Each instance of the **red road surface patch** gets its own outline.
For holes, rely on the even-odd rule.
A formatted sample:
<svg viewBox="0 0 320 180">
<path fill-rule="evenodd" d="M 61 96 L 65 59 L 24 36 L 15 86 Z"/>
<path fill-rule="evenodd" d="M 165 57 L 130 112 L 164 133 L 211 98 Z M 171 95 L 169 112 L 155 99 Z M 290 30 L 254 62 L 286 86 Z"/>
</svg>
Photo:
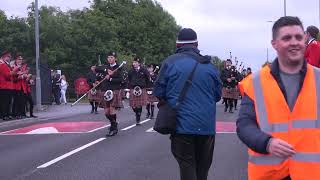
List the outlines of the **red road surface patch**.
<svg viewBox="0 0 320 180">
<path fill-rule="evenodd" d="M 86 133 L 102 127 L 107 125 L 107 123 L 105 122 L 57 122 L 55 123 L 50 123 L 38 124 L 12 130 L 0 133 L 1 134 L 7 135 L 24 134 L 48 134 L 69 133 Z"/>
<path fill-rule="evenodd" d="M 224 133 L 231 132 L 229 133 L 234 132 L 236 131 L 236 123 L 234 122 L 224 122 L 218 121 L 216 124 L 216 130 L 219 134 L 220 133 L 226 132 Z"/>
</svg>

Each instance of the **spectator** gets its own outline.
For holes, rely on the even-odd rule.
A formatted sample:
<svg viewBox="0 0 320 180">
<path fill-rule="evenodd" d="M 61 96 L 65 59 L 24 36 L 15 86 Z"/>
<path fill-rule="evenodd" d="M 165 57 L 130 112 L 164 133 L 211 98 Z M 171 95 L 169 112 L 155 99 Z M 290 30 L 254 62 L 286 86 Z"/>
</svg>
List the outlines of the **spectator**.
<svg viewBox="0 0 320 180">
<path fill-rule="evenodd" d="M 318 33 L 319 35 L 319 30 L 317 27 L 313 26 L 308 26 L 306 32 L 306 37 L 307 49 L 306 47 L 305 57 L 308 63 L 314 66 L 319 68 L 320 66 L 320 44 L 318 40 L 317 42 Z"/>
<path fill-rule="evenodd" d="M 61 82 L 60 86 L 61 92 L 60 90 L 61 94 L 61 101 L 59 102 L 66 104 L 67 104 L 66 95 L 67 88 L 68 86 L 68 81 L 67 83 L 65 75 L 62 75 L 61 78 Z"/>
<path fill-rule="evenodd" d="M 221 89 L 222 85 L 220 80 L 218 71 L 211 62 L 211 57 L 201 55 L 198 46 L 197 35 L 195 31 L 191 29 L 183 29 L 178 33 L 177 44 L 177 49 L 175 54 L 169 57 L 163 62 L 158 79 L 156 80 L 154 88 L 154 95 L 159 98 L 159 104 L 168 103 L 171 107 L 176 108 L 177 99 L 188 77 L 191 73 L 192 69 L 196 68 L 194 72 L 192 83 L 188 89 L 184 98 L 177 110 L 177 122 L 176 133 L 171 135 L 171 150 L 179 165 L 181 180 L 206 180 L 212 162 L 215 138 L 215 126 L 216 104 L 221 98 Z"/>
</svg>

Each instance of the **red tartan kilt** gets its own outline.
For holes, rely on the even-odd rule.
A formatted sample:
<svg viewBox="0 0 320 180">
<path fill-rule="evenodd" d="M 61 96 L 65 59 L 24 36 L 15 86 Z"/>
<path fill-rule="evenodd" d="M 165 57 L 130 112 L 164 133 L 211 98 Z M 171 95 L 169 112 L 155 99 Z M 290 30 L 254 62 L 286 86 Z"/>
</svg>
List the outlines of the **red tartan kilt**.
<svg viewBox="0 0 320 180">
<path fill-rule="evenodd" d="M 100 100 L 100 94 L 99 96 L 100 90 L 97 90 L 96 94 L 94 95 L 92 95 L 90 91 L 88 94 L 88 100 L 90 101 L 94 101 L 99 102 Z"/>
<path fill-rule="evenodd" d="M 234 92 L 233 96 L 234 95 L 233 99 L 240 99 L 240 92 L 238 88 L 235 88 Z"/>
<path fill-rule="evenodd" d="M 148 91 L 152 91 L 152 89 L 146 89 L 147 93 L 147 101 L 151 103 L 156 102 L 158 102 L 159 101 L 157 97 L 153 96 L 153 94 L 148 94 Z"/>
<path fill-rule="evenodd" d="M 229 98 L 234 99 L 237 94 L 238 94 L 238 97 L 239 95 L 239 93 L 237 93 L 237 92 L 236 88 L 229 88 L 229 89 L 225 87 L 223 87 L 222 90 L 222 97 L 225 98 Z"/>
<path fill-rule="evenodd" d="M 121 95 L 121 91 L 119 90 L 113 90 L 113 99 L 110 101 L 105 101 L 104 99 L 104 95 L 105 91 L 103 91 L 99 92 L 99 96 L 100 100 L 99 107 L 104 108 L 114 107 L 115 108 L 123 108 L 122 98 Z"/>
<path fill-rule="evenodd" d="M 137 96 L 133 95 L 133 89 L 130 89 L 130 97 L 129 104 L 132 108 L 146 106 L 147 104 L 148 97 L 147 94 L 146 89 L 142 89 L 142 94 L 139 96 Z"/>
<path fill-rule="evenodd" d="M 148 100 L 147 101 L 151 103 L 160 101 L 158 99 L 158 98 L 152 95 L 148 95 L 148 99 L 147 97 Z"/>
</svg>

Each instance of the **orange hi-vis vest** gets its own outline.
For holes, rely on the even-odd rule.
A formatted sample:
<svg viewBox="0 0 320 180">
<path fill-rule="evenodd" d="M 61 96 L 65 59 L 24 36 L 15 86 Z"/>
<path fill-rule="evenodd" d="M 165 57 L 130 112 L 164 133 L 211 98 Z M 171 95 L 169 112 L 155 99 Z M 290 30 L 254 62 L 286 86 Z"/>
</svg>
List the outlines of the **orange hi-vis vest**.
<svg viewBox="0 0 320 180">
<path fill-rule="evenodd" d="M 307 64 L 307 72 L 301 90 L 298 95 L 294 108 L 291 113 L 285 98 L 277 82 L 271 74 L 269 66 L 264 67 L 260 71 L 249 76 L 240 83 L 240 90 L 252 99 L 254 102 L 257 120 L 260 129 L 275 138 L 281 139 L 292 145 L 296 153 L 291 158 L 281 158 L 271 155 L 260 154 L 250 149 L 248 151 L 249 155 L 248 166 L 248 180 L 281 180 L 290 175 L 292 180 L 320 180 L 320 69 Z"/>
</svg>

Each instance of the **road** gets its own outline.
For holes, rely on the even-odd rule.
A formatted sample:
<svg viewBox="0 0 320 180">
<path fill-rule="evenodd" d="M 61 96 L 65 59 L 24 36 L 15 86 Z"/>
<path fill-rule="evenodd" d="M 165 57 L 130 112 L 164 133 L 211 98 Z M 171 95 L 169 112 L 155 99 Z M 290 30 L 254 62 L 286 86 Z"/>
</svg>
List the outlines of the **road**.
<svg viewBox="0 0 320 180">
<path fill-rule="evenodd" d="M 105 118 L 101 109 L 98 114 L 92 114 L 85 112 L 65 118 L 51 119 L 45 121 L 14 124 L 11 126 L 0 127 L 0 155 L 0 180 L 42 180 L 46 179 L 55 180 L 171 180 L 179 180 L 179 174 L 178 165 L 174 159 L 170 151 L 170 142 L 168 136 L 161 135 L 151 130 L 155 120 L 146 119 L 141 126 L 134 126 L 135 122 L 133 112 L 128 108 L 123 108 L 118 115 L 120 131 L 118 135 L 113 137 L 106 137 L 108 123 Z M 221 131 L 216 136 L 216 140 L 213 163 L 209 173 L 209 179 L 220 180 L 243 180 L 247 179 L 247 155 L 245 146 L 241 143 L 234 132 L 234 125 L 237 114 L 224 113 L 222 105 L 218 104 L 217 111 L 218 131 Z"/>
</svg>

